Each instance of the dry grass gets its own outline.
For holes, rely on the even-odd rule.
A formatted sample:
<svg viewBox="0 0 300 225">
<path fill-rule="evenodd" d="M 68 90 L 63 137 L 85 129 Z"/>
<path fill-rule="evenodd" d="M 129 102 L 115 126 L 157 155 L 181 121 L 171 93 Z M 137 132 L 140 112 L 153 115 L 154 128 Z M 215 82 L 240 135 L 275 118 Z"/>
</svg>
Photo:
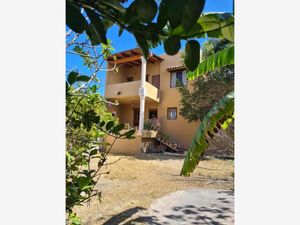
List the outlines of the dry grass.
<svg viewBox="0 0 300 225">
<path fill-rule="evenodd" d="M 76 211 L 83 221 L 83 224 L 88 225 L 105 224 L 105 222 L 113 216 L 131 208 L 138 207 L 146 208 L 150 206 L 151 202 L 155 199 L 174 191 L 193 188 L 224 189 L 233 189 L 234 186 L 232 174 L 234 170 L 234 164 L 232 160 L 227 160 L 209 159 L 201 161 L 198 167 L 191 176 L 187 178 L 179 176 L 180 171 L 183 163 L 183 157 L 159 154 L 143 154 L 136 156 L 121 156 L 111 155 L 108 160 L 112 162 L 120 158 L 122 159 L 116 163 L 111 165 L 107 169 L 111 173 L 103 176 L 100 180 L 98 187 L 102 192 L 102 204 L 96 198 L 91 201 L 89 207 L 86 205 L 77 208 Z"/>
</svg>

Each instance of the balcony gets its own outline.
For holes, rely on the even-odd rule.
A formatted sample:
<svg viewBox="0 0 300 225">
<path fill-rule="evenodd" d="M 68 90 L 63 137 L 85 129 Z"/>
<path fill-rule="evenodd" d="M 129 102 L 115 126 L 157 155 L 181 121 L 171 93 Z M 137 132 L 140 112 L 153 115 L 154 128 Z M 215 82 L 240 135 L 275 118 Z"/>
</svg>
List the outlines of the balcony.
<svg viewBox="0 0 300 225">
<path fill-rule="evenodd" d="M 122 104 L 131 103 L 134 101 L 139 101 L 139 89 L 141 85 L 141 81 L 139 80 L 140 81 L 136 81 L 121 83 L 111 84 L 106 86 L 106 88 L 105 97 L 112 100 L 118 100 L 119 103 L 124 103 Z M 146 102 L 154 102 L 158 103 L 159 101 L 159 91 L 156 87 L 151 84 L 147 82 L 145 82 L 146 96 Z"/>
</svg>

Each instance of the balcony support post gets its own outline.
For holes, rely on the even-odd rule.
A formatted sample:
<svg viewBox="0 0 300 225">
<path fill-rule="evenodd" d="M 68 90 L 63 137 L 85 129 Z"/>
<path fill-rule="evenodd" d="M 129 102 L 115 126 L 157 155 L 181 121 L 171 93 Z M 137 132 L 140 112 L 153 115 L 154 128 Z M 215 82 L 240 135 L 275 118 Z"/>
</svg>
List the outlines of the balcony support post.
<svg viewBox="0 0 300 225">
<path fill-rule="evenodd" d="M 139 127 L 138 134 L 142 136 L 144 124 L 144 120 L 145 102 L 145 98 L 147 93 L 145 92 L 147 91 L 145 87 L 146 77 L 146 66 L 147 62 L 145 58 L 142 55 L 141 58 L 141 63 L 142 61 L 141 70 L 141 85 L 139 89 L 140 102 L 140 106 L 139 123 Z"/>
</svg>

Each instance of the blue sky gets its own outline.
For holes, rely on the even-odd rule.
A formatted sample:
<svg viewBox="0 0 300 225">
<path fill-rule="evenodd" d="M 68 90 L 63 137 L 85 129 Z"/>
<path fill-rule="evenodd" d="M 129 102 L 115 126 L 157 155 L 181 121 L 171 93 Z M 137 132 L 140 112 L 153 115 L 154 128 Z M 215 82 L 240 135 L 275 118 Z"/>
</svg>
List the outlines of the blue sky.
<svg viewBox="0 0 300 225">
<path fill-rule="evenodd" d="M 123 33 L 121 37 L 118 36 L 119 27 L 114 26 L 109 29 L 107 34 L 107 38 L 110 39 L 115 50 L 117 52 L 137 47 L 137 45 L 133 35 L 125 31 Z M 233 12 L 233 0 L 206 0 L 205 6 L 204 8 L 204 12 Z M 84 66 L 82 64 L 82 59 L 78 56 L 70 54 L 66 54 L 66 70 L 75 69 L 79 71 L 88 75 L 90 74 L 89 70 Z M 102 85 L 100 89 L 100 92 L 103 96 L 104 92 L 105 76 L 105 72 L 99 72 L 98 77 L 101 81 Z M 162 45 L 150 50 L 154 53 L 159 55 L 165 52 Z M 201 45 L 204 40 L 199 39 Z M 128 1 L 127 5 L 128 5 L 133 1 Z M 103 67 L 106 68 L 106 63 Z M 184 48 L 184 45 L 181 47 Z"/>
</svg>

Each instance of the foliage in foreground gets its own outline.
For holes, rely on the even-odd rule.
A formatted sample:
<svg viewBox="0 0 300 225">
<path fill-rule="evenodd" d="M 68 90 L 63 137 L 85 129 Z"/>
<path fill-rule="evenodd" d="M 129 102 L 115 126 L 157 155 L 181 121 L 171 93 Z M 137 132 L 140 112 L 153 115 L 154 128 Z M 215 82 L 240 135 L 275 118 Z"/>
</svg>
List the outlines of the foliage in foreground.
<svg viewBox="0 0 300 225">
<path fill-rule="evenodd" d="M 203 156 L 204 152 L 208 146 L 209 142 L 220 129 L 226 129 L 231 122 L 233 121 L 234 117 L 234 94 L 232 91 L 223 98 L 212 108 L 210 110 L 201 122 L 201 123 L 194 137 L 186 155 L 182 169 L 180 174 L 185 176 L 189 176 L 194 170 L 198 164 L 201 156 Z"/>
<path fill-rule="evenodd" d="M 91 41 L 92 45 L 107 44 L 107 40 L 106 36 L 107 32 L 115 23 L 119 28 L 119 36 L 121 36 L 124 30 L 128 31 L 135 37 L 136 41 L 141 49 L 145 58 L 149 56 L 149 48 L 153 48 L 163 43 L 166 54 L 174 55 L 181 49 L 181 40 L 186 41 L 185 50 L 185 62 L 189 70 L 192 71 L 196 69 L 200 58 L 200 43 L 193 38 L 203 38 L 207 37 L 216 38 L 224 38 L 232 42 L 234 37 L 233 27 L 234 25 L 234 16 L 230 13 L 202 13 L 205 4 L 205 0 L 163 0 L 159 1 L 151 0 L 135 0 L 126 8 L 123 0 L 96 0 L 92 1 L 86 0 L 66 0 L 66 23 L 72 30 L 78 33 L 86 32 Z"/>
<path fill-rule="evenodd" d="M 111 114 L 107 112 L 102 98 L 97 91 L 98 87 L 95 85 L 79 89 L 78 88 L 91 79 L 87 76 L 79 75 L 76 71 L 71 71 L 67 77 L 66 90 L 66 202 L 67 224 L 80 224 L 80 218 L 73 212 L 73 208 L 89 201 L 93 196 L 97 196 L 101 201 L 101 192 L 95 187 L 102 174 L 108 173 L 108 171 L 101 171 L 102 167 L 106 165 L 107 157 L 114 143 L 105 143 L 104 139 L 105 135 L 110 135 L 114 137 L 114 141 L 119 138 L 124 138 L 128 139 L 133 138 L 134 130 L 123 132 L 124 124 L 120 124 Z M 92 163 L 97 165 L 96 167 L 91 165 Z"/>
<path fill-rule="evenodd" d="M 191 90 L 185 85 L 179 83 L 178 88 L 181 97 L 180 100 L 180 114 L 189 122 L 202 120 L 214 104 L 215 104 L 223 97 L 228 93 L 233 90 L 234 86 L 234 65 L 229 65 L 219 68 L 215 68 L 211 71 L 206 73 L 202 76 L 197 76 L 191 84 L 192 88 Z M 214 39 L 206 41 L 203 45 L 202 50 L 202 59 L 206 61 L 209 57 L 223 49 L 229 47 L 227 46 L 232 44 L 226 40 L 222 39 Z"/>
<path fill-rule="evenodd" d="M 186 155 L 181 172 L 181 175 L 188 176 L 194 171 L 199 162 L 200 158 L 204 153 L 208 146 L 209 140 L 213 138 L 218 132 L 221 128 L 225 129 L 233 122 L 234 116 L 234 92 L 231 92 L 225 96 L 205 115 L 194 137 Z M 192 72 L 188 72 L 188 77 L 193 78 L 196 76 L 204 76 L 205 73 L 213 71 L 224 66 L 233 65 L 234 63 L 234 58 L 233 45 L 210 56 L 199 64 L 197 70 Z M 233 51 L 229 54 L 228 52 Z"/>
</svg>

